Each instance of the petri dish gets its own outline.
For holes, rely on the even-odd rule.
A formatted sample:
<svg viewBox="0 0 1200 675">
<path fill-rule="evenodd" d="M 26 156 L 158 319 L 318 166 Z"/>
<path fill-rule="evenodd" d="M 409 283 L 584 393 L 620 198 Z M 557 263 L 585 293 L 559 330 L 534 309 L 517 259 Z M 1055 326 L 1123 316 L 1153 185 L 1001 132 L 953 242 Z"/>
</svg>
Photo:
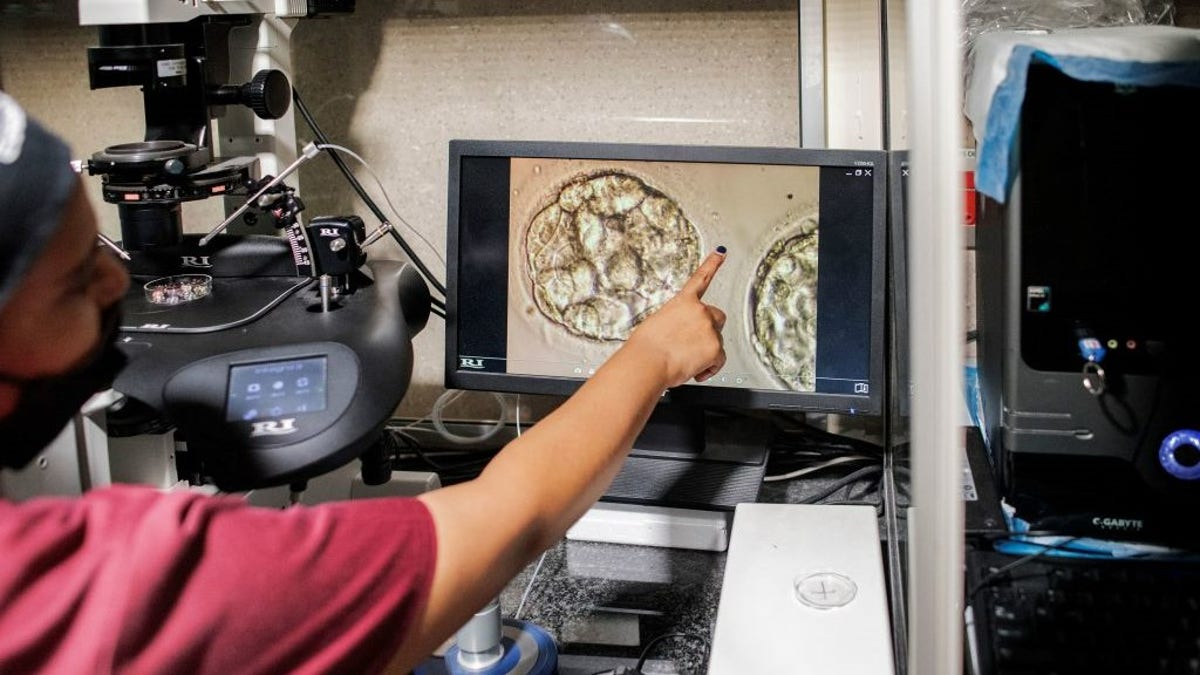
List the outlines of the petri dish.
<svg viewBox="0 0 1200 675">
<path fill-rule="evenodd" d="M 212 277 L 204 274 L 183 274 L 159 278 L 144 284 L 145 299 L 152 304 L 169 306 L 182 304 L 206 297 L 211 293 L 212 285 Z"/>
</svg>

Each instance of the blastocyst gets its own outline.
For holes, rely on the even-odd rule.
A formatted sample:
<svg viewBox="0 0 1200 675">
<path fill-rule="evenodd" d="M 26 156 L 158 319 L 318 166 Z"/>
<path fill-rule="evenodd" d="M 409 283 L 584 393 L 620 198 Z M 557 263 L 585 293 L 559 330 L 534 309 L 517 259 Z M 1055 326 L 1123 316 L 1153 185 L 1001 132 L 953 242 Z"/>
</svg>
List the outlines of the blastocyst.
<svg viewBox="0 0 1200 675">
<path fill-rule="evenodd" d="M 575 336 L 594 341 L 617 341 L 626 339 L 637 324 L 671 298 L 699 265 L 701 245 L 698 231 L 675 201 L 637 176 L 615 170 L 580 175 L 559 188 L 531 220 L 524 236 L 527 270 L 537 308 L 550 322 Z"/>
<path fill-rule="evenodd" d="M 799 220 L 774 242 L 758 264 L 752 284 L 749 303 L 752 339 L 756 353 L 764 366 L 790 390 L 811 391 L 815 386 L 815 356 L 817 309 L 817 221 L 808 217 Z"/>
</svg>

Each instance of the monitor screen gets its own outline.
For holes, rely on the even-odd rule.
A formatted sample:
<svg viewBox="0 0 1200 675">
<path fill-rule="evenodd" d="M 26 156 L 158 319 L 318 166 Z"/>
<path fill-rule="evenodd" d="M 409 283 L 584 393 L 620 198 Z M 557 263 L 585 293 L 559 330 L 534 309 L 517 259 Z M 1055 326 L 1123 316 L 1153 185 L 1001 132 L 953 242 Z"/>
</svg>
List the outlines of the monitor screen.
<svg viewBox="0 0 1200 675">
<path fill-rule="evenodd" d="M 446 385 L 451 388 L 568 395 L 596 370 L 642 320 L 674 295 L 710 250 L 724 244 L 730 252 L 704 299 L 726 311 L 725 344 L 728 360 L 722 372 L 705 383 L 684 385 L 668 392 L 667 401 L 701 405 L 854 414 L 881 414 L 885 376 L 884 353 L 886 153 L 867 151 L 500 141 L 451 141 L 449 167 Z"/>
<path fill-rule="evenodd" d="M 326 392 L 327 368 L 325 356 L 301 359 L 284 360 L 236 365 L 230 368 L 227 394 L 226 421 L 251 421 L 261 418 L 270 418 L 299 413 L 318 412 L 326 409 Z"/>
</svg>

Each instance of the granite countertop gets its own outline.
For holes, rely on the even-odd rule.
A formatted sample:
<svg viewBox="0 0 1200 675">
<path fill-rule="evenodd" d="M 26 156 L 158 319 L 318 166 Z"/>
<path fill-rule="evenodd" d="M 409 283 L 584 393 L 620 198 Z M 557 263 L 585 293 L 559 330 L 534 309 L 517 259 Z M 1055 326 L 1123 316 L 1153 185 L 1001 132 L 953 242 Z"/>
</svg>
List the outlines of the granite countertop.
<svg viewBox="0 0 1200 675">
<path fill-rule="evenodd" d="M 648 645 L 658 636 L 675 635 L 653 645 L 643 669 L 647 673 L 703 675 L 707 668 L 707 655 L 716 618 L 724 572 L 725 553 L 590 542 L 563 539 L 527 567 L 507 585 L 500 598 L 503 616 L 528 621 L 547 631 L 559 647 L 560 675 L 595 675 L 621 665 L 632 668 Z M 805 480 L 763 484 L 759 502 L 797 503 L 831 485 L 832 479 L 812 478 Z"/>
<path fill-rule="evenodd" d="M 659 636 L 678 633 L 683 636 L 665 638 L 653 646 L 643 670 L 648 673 L 703 674 L 724 572 L 725 553 L 589 542 L 563 539 L 527 567 L 505 589 L 500 599 L 503 616 L 532 622 L 550 634 L 558 644 L 561 675 L 590 675 L 622 665 L 632 668 L 650 641 Z"/>
<path fill-rule="evenodd" d="M 598 675 L 622 666 L 631 670 L 645 653 L 644 674 L 704 675 L 722 587 L 726 553 L 562 539 L 531 563 L 502 590 L 499 607 L 504 618 L 529 622 L 546 632 L 557 644 L 559 675 Z M 847 472 L 844 468 L 761 485 L 757 501 L 777 503 L 833 502 L 879 504 L 879 485 L 872 476 L 826 495 Z M 906 473 L 898 476 L 897 508 L 902 512 L 908 504 Z M 881 542 L 885 534 L 881 517 Z"/>
<path fill-rule="evenodd" d="M 530 564 L 507 585 L 500 597 L 503 617 L 531 622 L 554 638 L 559 652 L 560 675 L 591 675 L 607 672 L 620 665 L 632 669 L 650 644 L 643 672 L 684 675 L 704 675 L 723 579 L 726 553 L 580 541 L 563 539 Z M 828 477 L 816 475 L 797 480 L 763 483 L 758 498 L 759 502 L 802 503 L 824 491 L 838 478 L 839 471 Z M 854 501 L 874 502 L 880 495 L 871 489 L 861 496 L 840 490 L 835 496 L 855 497 Z M 901 493 L 900 506 L 907 505 L 906 494 Z M 651 645 L 659 636 L 668 636 Z"/>
</svg>

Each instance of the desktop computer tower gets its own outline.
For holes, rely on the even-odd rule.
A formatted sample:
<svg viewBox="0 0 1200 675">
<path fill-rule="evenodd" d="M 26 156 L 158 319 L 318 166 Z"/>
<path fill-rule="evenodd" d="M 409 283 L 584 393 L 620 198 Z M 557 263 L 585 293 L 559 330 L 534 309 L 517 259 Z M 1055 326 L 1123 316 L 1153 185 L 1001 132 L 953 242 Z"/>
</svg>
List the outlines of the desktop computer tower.
<svg viewBox="0 0 1200 675">
<path fill-rule="evenodd" d="M 1015 183 L 1005 203 L 984 199 L 976 232 L 978 360 L 984 433 L 1000 486 L 1007 501 L 1032 527 L 1107 538 L 1167 540 L 1200 538 L 1192 511 L 1200 504 L 1200 334 L 1192 329 L 1200 290 L 1200 226 L 1196 201 L 1200 190 L 1200 90 L 1170 85 L 1136 88 L 1073 80 L 1046 64 L 1030 68 L 1016 156 Z"/>
</svg>

